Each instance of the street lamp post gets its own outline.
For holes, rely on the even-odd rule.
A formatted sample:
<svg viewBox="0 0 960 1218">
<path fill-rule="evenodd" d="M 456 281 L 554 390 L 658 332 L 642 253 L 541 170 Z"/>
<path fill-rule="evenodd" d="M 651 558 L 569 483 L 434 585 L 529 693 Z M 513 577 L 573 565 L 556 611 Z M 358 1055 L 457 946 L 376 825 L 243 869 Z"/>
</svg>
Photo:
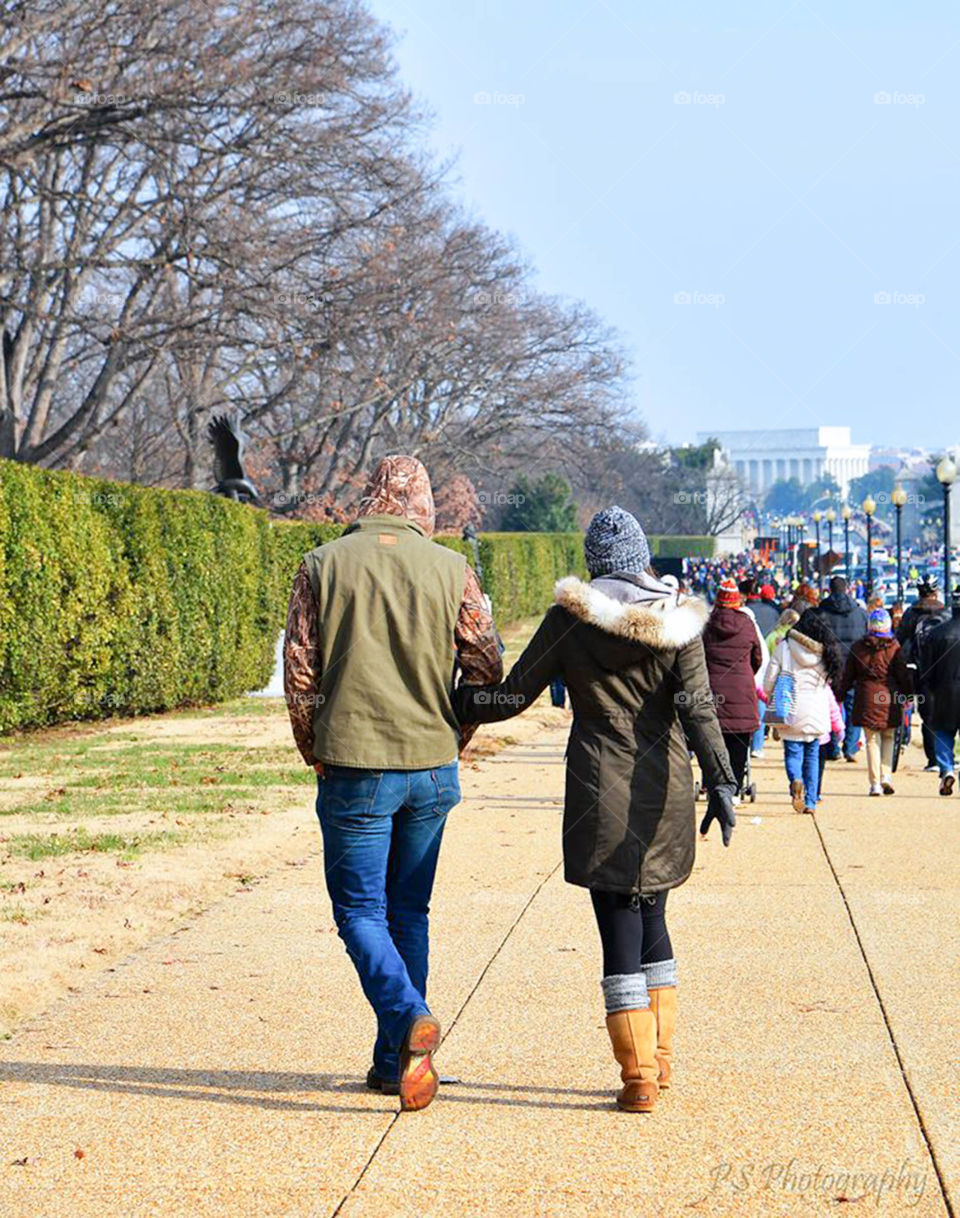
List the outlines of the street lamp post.
<svg viewBox="0 0 960 1218">
<path fill-rule="evenodd" d="M 851 559 L 849 529 L 852 512 L 850 505 L 845 503 L 842 508 L 841 513 L 844 524 L 845 548 L 845 568 L 848 585 L 851 585 L 851 574 L 850 565 Z"/>
<path fill-rule="evenodd" d="M 866 517 L 866 525 L 867 565 L 865 594 L 868 605 L 872 592 L 873 579 L 872 574 L 872 521 L 876 506 L 875 500 L 869 495 L 863 501 L 862 507 Z"/>
<path fill-rule="evenodd" d="M 823 590 L 823 578 L 821 552 L 820 523 L 823 515 L 819 509 L 813 512 L 813 520 L 815 525 L 816 533 L 817 572 L 818 582 L 818 590 L 822 598 Z"/>
<path fill-rule="evenodd" d="M 899 482 L 891 493 L 891 498 L 896 510 L 896 556 L 897 578 L 897 600 L 902 605 L 904 597 L 902 574 L 902 510 L 907 501 L 907 493 Z"/>
<path fill-rule="evenodd" d="M 952 485 L 956 479 L 958 471 L 956 465 L 949 454 L 945 454 L 936 467 L 936 475 L 943 488 L 944 502 L 944 601 L 948 606 L 951 593 L 950 514 L 950 494 Z"/>
<path fill-rule="evenodd" d="M 825 517 L 827 522 L 828 534 L 828 556 L 832 553 L 833 541 L 833 527 L 837 514 L 832 506 L 825 512 Z"/>
</svg>

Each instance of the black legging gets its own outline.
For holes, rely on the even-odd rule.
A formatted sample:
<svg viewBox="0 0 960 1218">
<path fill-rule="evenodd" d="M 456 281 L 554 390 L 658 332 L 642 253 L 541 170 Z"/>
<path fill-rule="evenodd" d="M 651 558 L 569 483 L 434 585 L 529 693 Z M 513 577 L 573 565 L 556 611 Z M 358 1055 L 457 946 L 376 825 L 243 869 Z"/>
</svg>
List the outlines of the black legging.
<svg viewBox="0 0 960 1218">
<path fill-rule="evenodd" d="M 651 896 L 640 896 L 604 891 L 590 890 L 603 950 L 603 976 L 608 976 L 639 973 L 644 965 L 671 959 L 673 954 L 665 920 L 666 890 Z"/>
<path fill-rule="evenodd" d="M 728 754 L 730 763 L 737 786 L 738 793 L 742 792 L 745 772 L 753 732 L 731 732 L 723 731 L 722 735 Z"/>
</svg>

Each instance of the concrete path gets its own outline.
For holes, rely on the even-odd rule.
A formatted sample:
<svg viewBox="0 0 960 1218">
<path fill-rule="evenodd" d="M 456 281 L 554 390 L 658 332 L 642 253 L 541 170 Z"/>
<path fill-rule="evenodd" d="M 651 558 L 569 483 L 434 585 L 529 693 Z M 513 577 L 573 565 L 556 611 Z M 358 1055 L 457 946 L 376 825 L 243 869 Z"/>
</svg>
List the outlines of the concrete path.
<svg viewBox="0 0 960 1218">
<path fill-rule="evenodd" d="M 960 1017 L 955 959 L 959 800 L 942 800 L 913 753 L 893 799 L 866 799 L 864 765 L 829 767 L 827 801 L 817 819 L 794 814 L 786 798 L 777 745 L 755 770 L 761 796 L 742 811 L 733 847 L 703 842 L 692 881 L 670 897 L 670 927 L 682 973 L 675 1086 L 650 1117 L 621 1115 L 611 1102 L 618 1079 L 603 1026 L 598 950 L 586 892 L 565 885 L 559 870 L 563 729 L 560 713 L 535 711 L 514 745 L 463 774 L 465 801 L 450 819 L 436 898 L 432 1002 L 447 1032 L 439 1064 L 456 1079 L 426 1113 L 398 1116 L 395 1102 L 364 1091 L 373 1025 L 330 919 L 318 851 L 214 907 L 67 997 L 0 1047 L 0 1215 L 7 1218 L 161 1215 L 313 1216 L 446 1215 L 788 1215 L 851 1212 L 952 1214 L 960 1191 L 956 1042 Z"/>
</svg>

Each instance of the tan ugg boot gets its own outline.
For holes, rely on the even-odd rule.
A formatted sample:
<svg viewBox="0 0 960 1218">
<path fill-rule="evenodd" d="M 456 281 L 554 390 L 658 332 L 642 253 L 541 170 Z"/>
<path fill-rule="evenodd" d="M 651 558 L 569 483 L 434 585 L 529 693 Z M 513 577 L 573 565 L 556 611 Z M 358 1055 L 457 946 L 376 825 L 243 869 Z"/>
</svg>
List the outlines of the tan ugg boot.
<svg viewBox="0 0 960 1218">
<path fill-rule="evenodd" d="M 657 1043 L 656 1058 L 659 1068 L 659 1086 L 662 1091 L 670 1087 L 671 1080 L 672 1054 L 676 1012 L 676 986 L 665 986 L 649 989 L 650 1008 L 654 1012 L 657 1029 Z"/>
<path fill-rule="evenodd" d="M 657 1029 L 656 1018 L 652 1010 L 621 1010 L 607 1016 L 606 1022 L 615 1058 L 621 1067 L 621 1079 L 625 1085 L 617 1097 L 617 1104 L 622 1110 L 632 1112 L 649 1112 L 653 1109 L 659 1089 L 657 1078 L 659 1068 L 656 1061 Z"/>
</svg>

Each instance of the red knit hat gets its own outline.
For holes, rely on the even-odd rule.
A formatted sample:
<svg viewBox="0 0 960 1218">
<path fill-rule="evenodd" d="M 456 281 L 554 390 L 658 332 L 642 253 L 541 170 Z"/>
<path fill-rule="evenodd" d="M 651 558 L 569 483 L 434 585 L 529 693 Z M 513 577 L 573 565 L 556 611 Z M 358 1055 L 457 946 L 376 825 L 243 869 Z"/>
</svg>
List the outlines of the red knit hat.
<svg viewBox="0 0 960 1218">
<path fill-rule="evenodd" d="M 770 584 L 763 584 L 760 589 L 760 595 L 763 600 L 774 601 L 776 596 L 776 592 L 774 586 Z"/>
<path fill-rule="evenodd" d="M 741 595 L 736 583 L 731 577 L 722 581 L 719 586 L 716 601 L 718 606 L 728 608 L 739 608 L 742 603 Z"/>
</svg>

